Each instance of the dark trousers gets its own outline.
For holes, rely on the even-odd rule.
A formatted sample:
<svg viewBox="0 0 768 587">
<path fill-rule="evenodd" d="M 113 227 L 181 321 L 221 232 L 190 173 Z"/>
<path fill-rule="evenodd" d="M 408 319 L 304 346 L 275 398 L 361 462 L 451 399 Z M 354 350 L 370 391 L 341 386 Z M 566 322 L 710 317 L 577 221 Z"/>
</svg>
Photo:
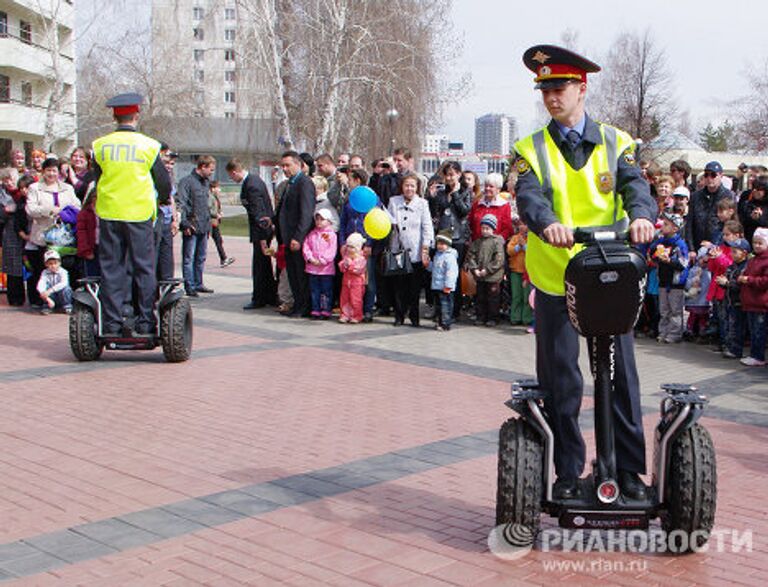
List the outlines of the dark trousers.
<svg viewBox="0 0 768 587">
<path fill-rule="evenodd" d="M 495 321 L 499 319 L 500 296 L 501 282 L 476 281 L 476 320 L 480 322 Z"/>
<path fill-rule="evenodd" d="M 38 292 L 37 287 L 41 274 L 45 267 L 44 262 L 44 257 L 45 247 L 34 250 L 25 250 L 24 255 L 28 260 L 30 267 L 31 275 L 27 282 L 27 298 L 31 306 L 43 306 L 43 301 Z"/>
<path fill-rule="evenodd" d="M 274 275 L 271 257 L 263 254 L 260 243 L 261 242 L 257 241 L 252 243 L 252 265 L 251 269 L 252 277 L 252 293 L 251 302 L 255 305 L 259 306 L 268 305 L 275 305 L 277 298 L 277 282 Z"/>
<path fill-rule="evenodd" d="M 750 332 L 750 356 L 759 360 L 764 361 L 766 356 L 766 341 L 768 338 L 768 312 L 756 312 L 748 311 L 746 316 Z"/>
<path fill-rule="evenodd" d="M 740 306 L 733 306 L 729 304 L 726 306 L 727 324 L 727 336 L 725 349 L 732 353 L 737 357 L 741 358 L 743 352 L 747 321 L 745 313 Z"/>
<path fill-rule="evenodd" d="M 211 228 L 210 235 L 215 244 L 220 261 L 222 263 L 227 259 L 227 255 L 224 249 L 222 236 L 219 226 L 212 226 Z"/>
<path fill-rule="evenodd" d="M 131 299 L 131 289 L 133 284 L 134 304 L 137 313 L 136 326 L 155 328 L 154 303 L 157 286 L 155 267 L 154 229 L 152 220 L 140 222 L 126 222 L 101 219 L 99 226 L 99 258 L 102 276 L 100 297 L 102 304 L 102 314 L 104 329 L 108 331 L 116 331 L 123 327 L 122 309 L 124 301 Z"/>
<path fill-rule="evenodd" d="M 461 279 L 457 280 L 456 286 L 452 294 L 453 300 L 453 312 L 455 318 L 459 318 L 461 313 L 463 298 Z M 466 245 L 463 243 L 458 243 L 454 242 L 452 246 L 457 252 L 458 257 L 457 258 L 458 267 L 463 267 L 466 255 Z"/>
<path fill-rule="evenodd" d="M 173 235 L 171 229 L 171 223 L 164 224 L 162 217 L 159 217 L 156 223 L 155 230 L 156 262 L 156 279 L 163 280 L 173 279 L 175 270 L 174 265 L 173 240 Z"/>
<path fill-rule="evenodd" d="M 204 286 L 203 279 L 204 268 L 207 255 L 207 250 L 208 232 L 196 233 L 182 236 L 182 270 L 186 291 L 195 291 Z"/>
<path fill-rule="evenodd" d="M 436 312 L 437 321 L 440 326 L 447 327 L 449 328 L 454 322 L 454 301 L 453 292 L 449 293 L 445 293 L 441 290 L 432 290 L 433 298 L 439 305 Z"/>
<path fill-rule="evenodd" d="M 305 272 L 305 261 L 301 250 L 297 251 L 292 251 L 288 247 L 286 250 L 286 268 L 289 282 L 294 299 L 293 309 L 292 313 L 304 316 L 308 316 L 310 312 L 309 287 L 307 276 Z"/>
<path fill-rule="evenodd" d="M 311 315 L 316 316 L 331 316 L 333 297 L 333 287 L 334 275 L 319 275 L 309 274 L 308 277 L 310 289 L 311 301 Z"/>
<path fill-rule="evenodd" d="M 9 306 L 23 306 L 25 300 L 24 279 L 20 276 L 7 275 L 7 298 Z"/>
<path fill-rule="evenodd" d="M 396 276 L 389 279 L 393 280 L 394 288 L 394 299 L 395 319 L 402 322 L 407 314 L 411 323 L 415 325 L 419 325 L 419 300 L 422 280 L 425 269 L 420 261 L 413 263 L 413 271 L 409 274 Z"/>
<path fill-rule="evenodd" d="M 545 406 L 555 439 L 555 466 L 558 477 L 578 477 L 583 472 L 586 454 L 585 445 L 578 422 L 583 392 L 583 379 L 578 365 L 579 347 L 579 336 L 569 320 L 564 296 L 550 296 L 537 290 L 535 296 L 536 350 L 536 370 L 540 386 L 547 394 Z M 615 374 L 613 404 L 616 456 L 618 468 L 637 473 L 645 473 L 645 447 L 640 399 L 639 381 L 634 357 L 633 338 L 632 333 L 615 337 Z"/>
</svg>

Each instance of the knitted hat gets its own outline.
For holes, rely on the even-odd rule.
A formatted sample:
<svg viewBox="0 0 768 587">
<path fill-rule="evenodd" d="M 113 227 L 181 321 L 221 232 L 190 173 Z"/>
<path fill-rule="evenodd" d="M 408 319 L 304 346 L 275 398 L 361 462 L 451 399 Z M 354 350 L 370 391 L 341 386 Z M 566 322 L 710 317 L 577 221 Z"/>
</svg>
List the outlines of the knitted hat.
<svg viewBox="0 0 768 587">
<path fill-rule="evenodd" d="M 452 232 L 449 230 L 442 230 L 436 235 L 435 239 L 437 243 L 443 242 L 449 246 L 453 245 L 452 244 Z"/>
<path fill-rule="evenodd" d="M 768 228 L 761 227 L 756 229 L 753 235 L 753 242 L 754 240 L 755 239 L 761 239 L 767 243 L 768 243 Z"/>
<path fill-rule="evenodd" d="M 726 243 L 726 244 L 733 249 L 740 249 L 748 253 L 752 250 L 747 240 L 743 238 L 738 238 L 734 240 Z"/>
<path fill-rule="evenodd" d="M 682 227 L 684 220 L 680 215 L 668 212 L 663 212 L 662 217 L 672 223 L 678 229 Z"/>
<path fill-rule="evenodd" d="M 363 246 L 365 242 L 364 237 L 359 233 L 356 232 L 349 235 L 346 240 L 346 244 L 348 247 L 360 250 Z"/>
<path fill-rule="evenodd" d="M 481 226 L 484 225 L 488 225 L 495 231 L 497 227 L 497 219 L 494 215 L 490 214 L 485 214 L 482 218 L 480 222 Z"/>
</svg>

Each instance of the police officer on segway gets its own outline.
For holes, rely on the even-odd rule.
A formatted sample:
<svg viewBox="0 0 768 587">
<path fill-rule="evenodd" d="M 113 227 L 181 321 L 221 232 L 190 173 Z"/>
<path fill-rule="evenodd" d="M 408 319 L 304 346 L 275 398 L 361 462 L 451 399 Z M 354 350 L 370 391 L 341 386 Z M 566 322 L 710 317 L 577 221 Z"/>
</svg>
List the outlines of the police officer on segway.
<svg viewBox="0 0 768 587">
<path fill-rule="evenodd" d="M 616 128 L 593 121 L 585 112 L 587 73 L 601 71 L 598 65 L 566 49 L 549 45 L 538 45 L 527 50 L 522 60 L 536 75 L 536 88 L 541 90 L 544 104 L 553 119 L 546 127 L 516 143 L 518 180 L 516 188 L 520 216 L 530 229 L 526 259 L 527 269 L 535 289 L 536 364 L 539 386 L 548 393 L 545 403 L 554 437 L 556 481 L 553 494 L 556 499 L 572 499 L 579 495 L 578 480 L 583 472 L 586 452 L 578 421 L 583 391 L 583 379 L 578 365 L 579 335 L 568 318 L 564 287 L 565 267 L 575 254 L 573 228 L 616 225 L 628 221 L 632 243 L 648 243 L 654 234 L 655 203 L 635 161 L 633 140 L 628 134 Z M 639 476 L 645 472 L 645 451 L 638 375 L 635 363 L 632 333 L 616 337 L 614 412 L 618 480 L 622 494 L 633 499 L 646 499 L 646 489 Z"/>
<path fill-rule="evenodd" d="M 118 126 L 115 131 L 94 141 L 93 146 L 97 196 L 95 211 L 99 218 L 99 258 L 101 269 L 102 334 L 106 337 L 121 335 L 123 324 L 122 307 L 125 300 L 131 298 L 132 279 L 135 284 L 135 304 L 137 308 L 134 336 L 152 336 L 157 327 L 153 309 L 157 286 L 155 271 L 154 224 L 158 204 L 168 204 L 171 188 L 170 177 L 159 156 L 161 146 L 159 142 L 136 131 L 142 97 L 134 92 L 114 96 L 105 105 L 112 109 Z"/>
</svg>

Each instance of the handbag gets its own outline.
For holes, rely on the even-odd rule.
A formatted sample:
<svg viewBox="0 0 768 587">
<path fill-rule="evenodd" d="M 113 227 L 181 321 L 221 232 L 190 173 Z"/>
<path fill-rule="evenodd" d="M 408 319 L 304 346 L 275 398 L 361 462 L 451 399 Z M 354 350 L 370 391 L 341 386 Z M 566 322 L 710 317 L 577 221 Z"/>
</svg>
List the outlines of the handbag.
<svg viewBox="0 0 768 587">
<path fill-rule="evenodd" d="M 409 274 L 413 272 L 413 268 L 408 249 L 398 251 L 394 251 L 387 249 L 382 253 L 382 274 L 385 276 L 393 276 Z"/>
<path fill-rule="evenodd" d="M 48 245 L 60 247 L 73 247 L 76 243 L 76 238 L 71 226 L 62 222 L 58 217 L 54 224 L 44 232 L 43 237 L 45 241 Z"/>
</svg>

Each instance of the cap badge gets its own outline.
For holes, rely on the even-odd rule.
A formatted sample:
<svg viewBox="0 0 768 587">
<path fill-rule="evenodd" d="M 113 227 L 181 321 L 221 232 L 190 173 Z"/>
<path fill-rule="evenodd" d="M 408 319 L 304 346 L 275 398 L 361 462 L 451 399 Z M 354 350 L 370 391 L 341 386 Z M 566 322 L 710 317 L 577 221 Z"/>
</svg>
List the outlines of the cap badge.
<svg viewBox="0 0 768 587">
<path fill-rule="evenodd" d="M 532 56 L 532 60 L 540 63 L 543 64 L 551 58 L 551 56 L 546 54 L 541 51 L 537 51 L 533 57 Z"/>
<path fill-rule="evenodd" d="M 548 66 L 542 66 L 539 71 L 539 75 L 542 76 L 547 76 L 551 75 L 552 71 L 550 67 Z"/>
</svg>

